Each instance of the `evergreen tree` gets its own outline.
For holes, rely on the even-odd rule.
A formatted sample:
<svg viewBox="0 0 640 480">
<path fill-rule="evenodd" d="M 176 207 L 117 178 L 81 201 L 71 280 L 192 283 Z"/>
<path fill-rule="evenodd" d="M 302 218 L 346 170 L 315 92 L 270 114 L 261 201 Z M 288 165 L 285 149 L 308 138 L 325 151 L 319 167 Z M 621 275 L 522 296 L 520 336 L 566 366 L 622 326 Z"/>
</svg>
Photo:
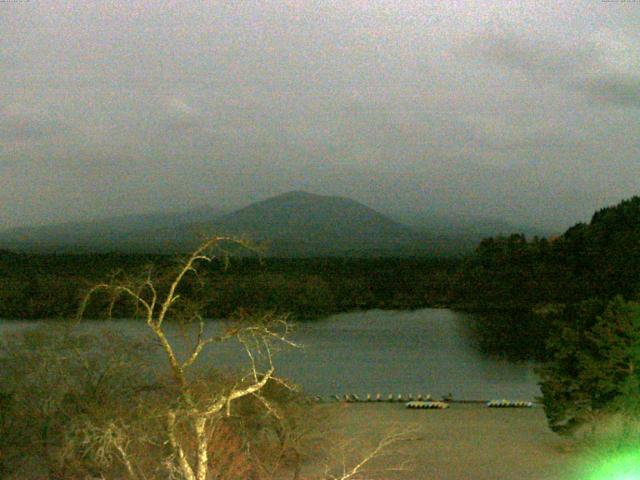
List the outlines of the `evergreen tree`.
<svg viewBox="0 0 640 480">
<path fill-rule="evenodd" d="M 556 328 L 547 345 L 552 360 L 539 370 L 545 412 L 551 429 L 559 433 L 570 433 L 577 427 L 586 423 L 594 424 L 601 413 L 620 411 L 627 413 L 637 412 L 640 408 L 640 304 L 628 302 L 618 295 L 603 310 L 601 301 L 589 300 L 564 310 L 558 320 Z"/>
</svg>

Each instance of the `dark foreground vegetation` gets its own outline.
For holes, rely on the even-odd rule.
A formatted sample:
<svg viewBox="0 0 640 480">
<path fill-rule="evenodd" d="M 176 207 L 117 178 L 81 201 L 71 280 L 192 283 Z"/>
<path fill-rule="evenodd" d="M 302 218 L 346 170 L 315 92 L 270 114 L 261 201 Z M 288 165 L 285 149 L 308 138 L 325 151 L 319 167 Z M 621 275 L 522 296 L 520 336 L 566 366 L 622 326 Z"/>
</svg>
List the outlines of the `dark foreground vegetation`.
<svg viewBox="0 0 640 480">
<path fill-rule="evenodd" d="M 557 238 L 528 240 L 520 235 L 484 240 L 461 268 L 454 297 L 480 313 L 476 326 L 481 345 L 487 350 L 518 357 L 534 357 L 545 361 L 538 370 L 545 411 L 551 428 L 558 433 L 574 434 L 588 428 L 592 437 L 609 431 L 609 441 L 615 449 L 631 449 L 640 447 L 640 430 L 637 422 L 640 404 L 640 196 L 596 212 L 589 224 L 578 224 Z"/>
<path fill-rule="evenodd" d="M 31 479 L 56 479 L 117 478 L 121 479 L 190 478 L 182 474 L 176 453 L 169 441 L 168 418 L 177 415 L 173 434 L 193 464 L 198 443 L 197 432 L 190 428 L 188 405 L 169 370 L 149 363 L 153 348 L 147 343 L 137 343 L 113 332 L 102 335 L 81 334 L 61 328 L 34 330 L 6 340 L 0 363 L 0 478 Z M 231 415 L 219 417 L 207 424 L 207 479 L 253 479 L 268 478 L 277 471 L 294 471 L 307 454 L 318 454 L 323 444 L 313 434 L 315 425 L 304 397 L 274 381 L 268 381 L 259 396 L 245 396 L 234 403 Z M 239 377 L 213 369 L 189 378 L 188 387 L 192 400 L 204 405 L 233 388 Z M 264 413 L 266 401 L 279 417 Z"/>
</svg>

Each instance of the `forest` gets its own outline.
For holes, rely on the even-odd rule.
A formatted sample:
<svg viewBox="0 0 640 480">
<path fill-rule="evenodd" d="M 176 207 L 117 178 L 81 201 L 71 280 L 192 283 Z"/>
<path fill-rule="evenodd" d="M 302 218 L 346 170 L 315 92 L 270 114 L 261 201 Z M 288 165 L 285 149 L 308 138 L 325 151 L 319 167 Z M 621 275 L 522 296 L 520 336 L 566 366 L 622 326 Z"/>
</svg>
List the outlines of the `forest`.
<svg viewBox="0 0 640 480">
<path fill-rule="evenodd" d="M 228 262 L 218 259 L 202 268 L 196 288 L 190 293 L 197 296 L 205 315 L 210 318 L 225 318 L 239 309 L 246 311 L 275 311 L 291 313 L 297 320 L 307 320 L 334 313 L 360 309 L 404 309 L 451 305 L 449 282 L 460 263 L 457 259 L 424 258 L 323 258 L 291 259 L 283 258 L 231 257 Z M 115 273 L 134 275 L 152 265 L 155 270 L 169 274 L 176 265 L 176 256 L 107 254 L 103 255 L 38 255 L 16 254 L 4 251 L 0 256 L 0 318 L 28 319 L 59 318 L 74 316 L 80 300 L 89 286 Z M 99 317 L 100 313 L 97 308 L 93 314 Z"/>
<path fill-rule="evenodd" d="M 603 311 L 607 303 L 618 295 L 629 301 L 637 300 L 640 293 L 640 197 L 636 196 L 611 207 L 604 208 L 596 212 L 588 224 L 580 223 L 570 228 L 563 234 L 554 238 L 534 238 L 530 240 L 517 234 L 502 238 L 490 238 L 483 240 L 472 255 L 465 259 L 456 273 L 451 294 L 456 306 L 480 313 L 477 328 L 482 344 L 488 351 L 499 351 L 513 355 L 543 359 L 547 357 L 546 342 L 556 323 L 562 322 L 564 309 L 574 308 L 584 301 L 603 305 L 591 315 L 592 319 Z"/>
</svg>

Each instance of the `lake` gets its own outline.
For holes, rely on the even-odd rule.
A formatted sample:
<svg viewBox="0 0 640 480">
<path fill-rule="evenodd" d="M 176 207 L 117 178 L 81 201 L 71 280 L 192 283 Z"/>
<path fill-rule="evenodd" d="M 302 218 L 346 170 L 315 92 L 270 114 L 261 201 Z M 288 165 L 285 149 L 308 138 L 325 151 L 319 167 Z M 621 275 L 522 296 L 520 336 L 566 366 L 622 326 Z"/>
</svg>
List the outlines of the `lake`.
<svg viewBox="0 0 640 480">
<path fill-rule="evenodd" d="M 383 311 L 377 310 L 340 314 L 321 320 L 298 324 L 292 339 L 304 347 L 279 351 L 275 359 L 276 372 L 300 385 L 307 393 L 324 396 L 334 394 L 355 393 L 363 397 L 368 393 L 425 395 L 430 393 L 435 399 L 450 393 L 457 399 L 477 399 L 484 400 L 500 398 L 532 400 L 540 394 L 532 363 L 517 363 L 488 358 L 477 350 L 468 328 L 470 317 L 466 314 L 445 309 L 424 309 L 413 311 Z M 214 345 L 203 353 L 200 359 L 201 365 L 223 366 L 227 368 L 238 368 L 246 359 L 235 343 L 220 346 Z M 146 336 L 146 326 L 142 321 L 128 320 L 113 320 L 101 322 L 84 321 L 78 328 L 95 332 L 113 327 L 134 337 Z M 44 322 L 5 321 L 0 321 L 0 333 L 32 328 Z M 219 330 L 220 322 L 210 321 L 207 325 L 208 334 Z M 183 338 L 174 327 L 171 334 L 176 342 L 183 343 Z"/>
</svg>

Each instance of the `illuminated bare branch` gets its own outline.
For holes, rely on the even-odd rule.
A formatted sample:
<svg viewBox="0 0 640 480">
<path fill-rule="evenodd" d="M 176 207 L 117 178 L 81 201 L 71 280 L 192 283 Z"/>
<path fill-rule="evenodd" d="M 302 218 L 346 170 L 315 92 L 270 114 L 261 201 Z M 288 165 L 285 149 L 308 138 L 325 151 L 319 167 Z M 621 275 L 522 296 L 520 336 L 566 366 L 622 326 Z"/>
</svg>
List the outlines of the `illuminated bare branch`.
<svg viewBox="0 0 640 480">
<path fill-rule="evenodd" d="M 114 275 L 110 282 L 92 286 L 79 308 L 78 319 L 82 317 L 92 296 L 102 291 L 111 296 L 107 314 L 111 315 L 117 302 L 126 297 L 132 300 L 136 310 L 141 309 L 146 323 L 165 353 L 174 379 L 180 391 L 180 408 L 171 408 L 166 419 L 168 443 L 172 450 L 171 463 L 182 478 L 189 480 L 207 480 L 209 473 L 208 436 L 207 429 L 224 415 L 230 416 L 233 402 L 243 397 L 252 396 L 275 418 L 281 418 L 276 410 L 259 392 L 270 382 L 274 381 L 288 388 L 292 388 L 283 380 L 276 378 L 272 355 L 272 344 L 279 343 L 290 346 L 296 345 L 287 338 L 292 328 L 286 320 L 270 314 L 249 322 L 243 322 L 218 336 L 204 337 L 204 319 L 197 311 L 181 313 L 183 319 L 197 322 L 198 328 L 191 350 L 181 362 L 178 358 L 175 349 L 165 331 L 164 322 L 180 297 L 179 289 L 187 274 L 197 275 L 197 264 L 215 259 L 214 251 L 224 243 L 235 243 L 246 248 L 252 248 L 245 240 L 236 240 L 230 237 L 221 236 L 209 239 L 190 255 L 172 278 L 165 293 L 154 282 L 151 269 L 147 270 L 143 280 L 136 282 Z M 249 373 L 231 388 L 220 393 L 204 404 L 196 399 L 196 393 L 187 379 L 186 370 L 193 365 L 206 347 L 212 343 L 234 339 L 238 340 L 247 355 L 249 363 Z M 178 423 L 187 426 L 195 435 L 196 445 L 187 445 L 179 432 Z"/>
<path fill-rule="evenodd" d="M 383 455 L 394 445 L 400 442 L 415 439 L 415 430 L 411 429 L 407 429 L 400 431 L 391 431 L 384 436 L 374 447 L 369 450 L 353 465 L 349 467 L 346 457 L 347 444 L 343 445 L 342 452 L 342 471 L 338 474 L 331 474 L 329 466 L 326 466 L 323 480 L 354 480 L 358 478 L 366 478 L 361 476 L 365 467 L 375 459 Z M 396 471 L 405 469 L 405 464 L 395 464 L 391 467 L 385 468 L 385 471 L 394 470 Z"/>
</svg>

